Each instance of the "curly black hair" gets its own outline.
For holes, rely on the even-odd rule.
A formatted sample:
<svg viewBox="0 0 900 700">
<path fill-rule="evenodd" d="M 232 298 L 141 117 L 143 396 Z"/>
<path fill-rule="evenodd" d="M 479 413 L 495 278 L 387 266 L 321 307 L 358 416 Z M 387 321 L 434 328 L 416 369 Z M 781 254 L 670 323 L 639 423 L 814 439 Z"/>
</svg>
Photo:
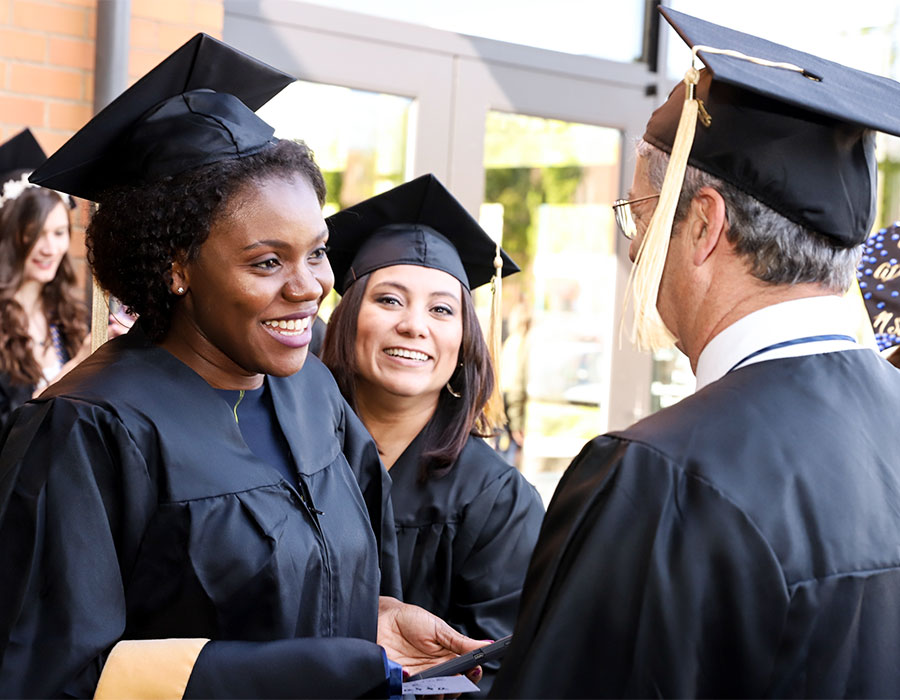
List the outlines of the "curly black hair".
<svg viewBox="0 0 900 700">
<path fill-rule="evenodd" d="M 195 259 L 217 217 L 226 213 L 229 201 L 246 184 L 276 178 L 290 179 L 298 174 L 305 177 L 312 186 L 320 203 L 324 205 L 326 192 L 324 179 L 309 148 L 300 141 L 279 140 L 255 154 L 241 158 L 214 163 L 145 185 L 113 187 L 101 195 L 99 206 L 86 231 L 88 258 L 99 284 L 122 302 L 128 311 L 139 315 L 142 328 L 152 340 L 160 340 L 168 330 L 176 297 L 170 291 L 172 263 L 176 260 L 189 261 Z"/>
</svg>

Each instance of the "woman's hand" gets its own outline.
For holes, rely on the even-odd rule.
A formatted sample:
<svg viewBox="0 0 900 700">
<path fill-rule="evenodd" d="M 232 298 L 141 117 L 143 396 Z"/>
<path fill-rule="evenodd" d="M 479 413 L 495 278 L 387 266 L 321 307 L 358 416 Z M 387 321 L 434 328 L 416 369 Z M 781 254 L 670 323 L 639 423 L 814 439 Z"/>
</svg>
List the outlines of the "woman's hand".
<svg viewBox="0 0 900 700">
<path fill-rule="evenodd" d="M 459 633 L 438 617 L 420 607 L 403 603 L 394 598 L 382 596 L 379 600 L 377 643 L 384 648 L 389 658 L 398 663 L 411 675 L 438 664 L 483 646 L 485 642 L 472 639 Z"/>
</svg>

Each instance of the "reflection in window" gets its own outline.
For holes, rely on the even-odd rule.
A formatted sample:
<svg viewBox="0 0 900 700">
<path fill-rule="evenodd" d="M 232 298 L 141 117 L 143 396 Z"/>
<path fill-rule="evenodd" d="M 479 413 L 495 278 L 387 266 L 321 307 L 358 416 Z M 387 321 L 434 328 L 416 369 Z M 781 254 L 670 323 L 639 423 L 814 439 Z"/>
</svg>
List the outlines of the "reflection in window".
<svg viewBox="0 0 900 700">
<path fill-rule="evenodd" d="M 304 81 L 296 81 L 284 89 L 258 111 L 259 116 L 274 127 L 277 138 L 304 140 L 310 147 L 326 181 L 327 197 L 324 212 L 326 216 L 396 186 L 407 180 L 407 145 L 413 100 L 408 98 Z M 323 305 L 320 314 L 326 321 L 337 299 L 333 292 Z"/>
<path fill-rule="evenodd" d="M 287 87 L 258 111 L 259 116 L 276 128 L 277 138 L 302 139 L 313 149 L 317 163 L 325 176 L 328 192 L 329 213 L 349 206 L 404 182 L 406 178 L 408 128 L 412 101 L 408 98 L 304 81 L 296 81 Z"/>
<path fill-rule="evenodd" d="M 619 187 L 620 132 L 608 128 L 491 111 L 487 116 L 485 143 L 485 199 L 481 222 L 494 236 L 502 234 L 502 244 L 524 271 L 504 281 L 504 312 L 507 342 L 518 349 L 519 358 L 503 355 L 501 384 L 508 402 L 524 400 L 524 447 L 519 465 L 547 499 L 562 471 L 587 440 L 605 431 L 607 425 L 611 351 L 614 340 L 615 254 L 615 226 L 609 204 L 616 198 Z M 520 407 L 507 405 L 511 418 L 521 416 Z M 509 364 L 524 369 L 510 377 Z"/>
</svg>

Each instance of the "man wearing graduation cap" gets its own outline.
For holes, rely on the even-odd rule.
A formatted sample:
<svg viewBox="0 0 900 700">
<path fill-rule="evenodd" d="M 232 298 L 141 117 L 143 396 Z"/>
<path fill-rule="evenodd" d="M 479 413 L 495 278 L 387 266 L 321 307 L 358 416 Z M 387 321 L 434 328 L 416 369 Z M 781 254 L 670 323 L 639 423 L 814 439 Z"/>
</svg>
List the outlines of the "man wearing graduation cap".
<svg viewBox="0 0 900 700">
<path fill-rule="evenodd" d="M 671 338 L 688 357 L 697 376 L 697 393 L 621 432 L 595 438 L 570 465 L 550 505 L 524 588 L 513 644 L 493 688 L 495 697 L 897 696 L 900 692 L 900 460 L 884 447 L 883 436 L 900 434 L 900 373 L 874 353 L 855 344 L 841 297 L 853 280 L 856 261 L 874 219 L 875 165 L 871 128 L 898 134 L 899 85 L 663 8 L 663 14 L 707 65 L 705 71 L 691 71 L 647 124 L 628 201 L 616 203 L 618 219 L 631 242 L 637 339 L 643 346 L 658 347 Z"/>
</svg>

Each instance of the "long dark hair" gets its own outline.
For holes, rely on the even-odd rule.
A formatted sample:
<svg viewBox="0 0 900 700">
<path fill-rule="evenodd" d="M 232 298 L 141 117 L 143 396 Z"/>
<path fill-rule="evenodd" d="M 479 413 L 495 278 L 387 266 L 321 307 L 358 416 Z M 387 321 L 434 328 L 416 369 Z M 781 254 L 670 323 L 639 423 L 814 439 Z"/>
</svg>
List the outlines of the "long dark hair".
<svg viewBox="0 0 900 700">
<path fill-rule="evenodd" d="M 66 209 L 71 237 L 71 215 L 67 202 L 55 191 L 39 187 L 27 187 L 19 196 L 6 202 L 0 209 L 0 370 L 8 375 L 14 384 L 28 386 L 36 384 L 44 374 L 34 355 L 26 312 L 13 296 L 22 284 L 25 263 L 41 234 L 48 215 L 61 202 Z M 83 291 L 79 286 L 68 251 L 63 257 L 53 280 L 43 286 L 41 300 L 48 322 L 57 326 L 65 349 L 70 358 L 77 353 L 88 331 L 86 306 Z"/>
<path fill-rule="evenodd" d="M 451 470 L 471 434 L 481 437 L 489 436 L 489 426 L 484 410 L 494 388 L 494 373 L 489 351 L 477 317 L 470 292 L 462 284 L 462 336 L 456 369 L 449 382 L 454 391 L 462 395 L 458 399 L 445 389 L 440 392 L 437 408 L 423 430 L 423 449 L 419 477 L 420 481 L 443 476 Z M 370 276 L 366 274 L 355 281 L 346 291 L 330 318 L 320 357 L 333 374 L 344 397 L 353 409 L 357 410 L 356 396 L 358 372 L 356 357 L 356 343 L 359 313 Z"/>
</svg>

